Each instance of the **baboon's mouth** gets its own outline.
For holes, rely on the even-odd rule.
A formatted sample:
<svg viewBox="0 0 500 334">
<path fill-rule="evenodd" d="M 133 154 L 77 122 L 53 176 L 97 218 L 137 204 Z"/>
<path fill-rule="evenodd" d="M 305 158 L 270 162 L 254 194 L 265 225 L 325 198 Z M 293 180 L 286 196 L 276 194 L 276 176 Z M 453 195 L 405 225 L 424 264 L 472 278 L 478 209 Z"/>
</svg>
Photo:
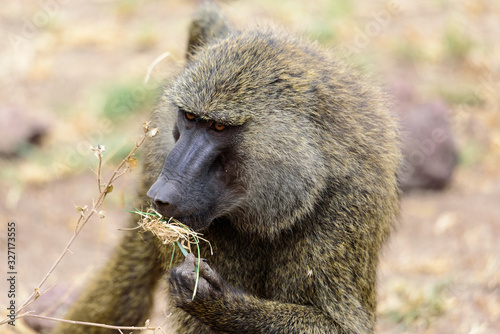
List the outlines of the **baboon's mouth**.
<svg viewBox="0 0 500 334">
<path fill-rule="evenodd" d="M 202 213 L 198 213 L 191 215 L 179 216 L 175 216 L 171 218 L 173 218 L 191 229 L 196 232 L 202 231 L 210 226 L 213 220 L 207 212 Z M 163 215 L 160 209 L 156 211 Z M 171 217 L 164 216 L 169 218 Z"/>
</svg>

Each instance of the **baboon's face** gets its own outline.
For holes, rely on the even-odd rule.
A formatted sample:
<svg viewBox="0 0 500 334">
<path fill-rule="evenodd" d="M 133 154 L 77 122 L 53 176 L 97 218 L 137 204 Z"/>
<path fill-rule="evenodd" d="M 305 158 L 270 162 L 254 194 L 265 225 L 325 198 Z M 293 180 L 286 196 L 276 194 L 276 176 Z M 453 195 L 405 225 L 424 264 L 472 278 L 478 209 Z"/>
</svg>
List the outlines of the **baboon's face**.
<svg viewBox="0 0 500 334">
<path fill-rule="evenodd" d="M 158 211 L 165 217 L 173 217 L 192 228 L 198 230 L 205 228 L 231 204 L 238 196 L 232 180 L 235 173 L 235 160 L 233 156 L 233 144 L 240 127 L 233 127 L 212 121 L 202 120 L 194 114 L 183 110 L 179 108 L 177 120 L 173 133 L 176 143 L 168 155 L 158 178 L 149 190 L 147 194 L 153 201 Z"/>
<path fill-rule="evenodd" d="M 241 232 L 273 236 L 292 225 L 312 211 L 323 187 L 328 164 L 321 150 L 322 143 L 328 140 L 318 127 L 329 123 L 323 120 L 314 109 L 318 105 L 315 95 L 321 82 L 311 79 L 309 62 L 305 60 L 290 63 L 289 59 L 296 59 L 299 51 L 304 56 L 306 52 L 280 40 L 270 40 L 267 34 L 237 35 L 200 50 L 164 93 L 164 108 L 169 110 L 173 107 L 178 114 L 173 134 L 176 143 L 166 159 L 159 177 L 148 192 L 160 213 L 167 217 L 173 217 L 196 230 L 204 229 L 220 217 L 226 219 Z"/>
</svg>

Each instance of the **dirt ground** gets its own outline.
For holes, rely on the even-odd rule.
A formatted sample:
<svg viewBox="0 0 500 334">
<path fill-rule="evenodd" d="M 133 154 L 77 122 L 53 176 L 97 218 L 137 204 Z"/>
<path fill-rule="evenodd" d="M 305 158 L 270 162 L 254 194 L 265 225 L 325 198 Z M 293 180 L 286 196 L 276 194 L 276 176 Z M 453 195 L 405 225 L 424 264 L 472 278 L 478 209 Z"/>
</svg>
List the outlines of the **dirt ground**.
<svg viewBox="0 0 500 334">
<path fill-rule="evenodd" d="M 440 100 L 449 106 L 452 126 L 460 152 L 460 161 L 451 184 L 443 191 L 417 191 L 404 195 L 400 223 L 385 251 L 380 268 L 378 322 L 377 333 L 448 333 L 491 334 L 500 332 L 500 42 L 500 5 L 492 1 L 428 1 L 417 3 L 406 1 L 355 1 L 350 4 L 339 1 L 257 1 L 228 1 L 221 4 L 231 21 L 243 25 L 271 21 L 302 33 L 328 47 L 339 45 L 353 54 L 353 62 L 371 72 L 388 86 L 403 81 L 417 102 Z M 8 1 L 0 10 L 0 28 L 5 39 L 0 40 L 0 196 L 0 244 L 4 276 L 0 281 L 0 308 L 4 314 L 10 299 L 7 295 L 7 222 L 16 222 L 16 304 L 21 304 L 46 274 L 71 237 L 78 217 L 75 206 L 90 206 L 97 195 L 97 181 L 90 168 L 96 169 L 97 160 L 88 147 L 100 144 L 106 145 L 104 173 L 105 178 L 132 147 L 153 104 L 154 84 L 171 74 L 183 61 L 187 24 L 197 1 L 112 0 L 76 1 Z M 120 239 L 120 228 L 127 222 L 140 170 L 136 170 L 119 180 L 103 206 L 107 218 L 91 220 L 43 287 L 56 286 L 29 307 L 37 313 L 60 316 Z M 166 51 L 171 54 L 153 70 L 152 85 L 143 85 L 142 80 L 151 62 Z M 0 333 L 34 333 L 33 329 L 20 319 L 15 326 L 0 326 Z M 159 298 L 152 324 L 163 322 L 164 301 Z M 48 329 L 51 324 L 30 319 L 30 325 Z"/>
</svg>

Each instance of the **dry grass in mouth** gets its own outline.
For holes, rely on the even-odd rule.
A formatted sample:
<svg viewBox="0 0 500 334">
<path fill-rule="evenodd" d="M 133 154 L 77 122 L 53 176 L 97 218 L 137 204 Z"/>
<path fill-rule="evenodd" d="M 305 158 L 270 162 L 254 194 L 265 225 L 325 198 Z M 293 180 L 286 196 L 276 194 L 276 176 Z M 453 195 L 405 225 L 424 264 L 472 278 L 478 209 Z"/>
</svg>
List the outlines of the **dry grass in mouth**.
<svg viewBox="0 0 500 334">
<path fill-rule="evenodd" d="M 192 300 L 195 297 L 199 279 L 199 266 L 201 261 L 199 241 L 204 241 L 208 243 L 212 253 L 212 249 L 209 241 L 201 237 L 201 234 L 194 231 L 174 218 L 165 218 L 151 206 L 145 210 L 147 211 L 142 211 L 135 208 L 129 212 L 137 214 L 141 216 L 141 220 L 138 221 L 139 227 L 142 227 L 144 231 L 148 231 L 152 233 L 166 245 L 170 244 L 174 245 L 172 252 L 171 265 L 172 265 L 175 252 L 175 243 L 183 254 L 185 256 L 193 252 L 192 249 L 196 247 L 197 255 L 197 265 L 195 265 L 195 269 L 197 277 L 193 293 Z"/>
</svg>

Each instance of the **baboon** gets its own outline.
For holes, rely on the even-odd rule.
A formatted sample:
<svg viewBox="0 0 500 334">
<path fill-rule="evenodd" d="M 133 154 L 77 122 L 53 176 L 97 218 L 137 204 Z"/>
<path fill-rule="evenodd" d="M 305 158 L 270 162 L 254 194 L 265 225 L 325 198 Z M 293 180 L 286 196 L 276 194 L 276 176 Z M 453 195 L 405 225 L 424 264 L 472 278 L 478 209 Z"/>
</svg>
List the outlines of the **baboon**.
<svg viewBox="0 0 500 334">
<path fill-rule="evenodd" d="M 167 321 L 176 326 L 178 333 L 370 333 L 374 331 L 376 300 L 376 270 L 382 245 L 387 240 L 400 206 L 397 176 L 400 160 L 398 131 L 383 93 L 365 77 L 314 44 L 272 27 L 238 30 L 228 24 L 215 5 L 204 4 L 197 12 L 191 25 L 186 67 L 164 89 L 152 119 L 161 134 L 151 140 L 145 150 L 143 183 L 139 192 L 139 205 L 146 206 L 150 200 L 164 216 L 173 216 L 200 233 L 212 243 L 213 256 L 206 244 L 202 244 L 199 284 L 196 297 L 192 300 L 195 277 L 195 256 L 176 253 L 173 268 L 169 268 L 172 246 L 162 244 L 149 233 L 127 232 L 111 259 L 67 316 L 71 319 L 126 326 L 139 325 L 147 318 L 156 284 L 166 274 L 172 315 Z M 113 333 L 108 329 L 62 324 L 55 333 Z M 175 142 L 170 150 L 170 137 Z"/>
</svg>

